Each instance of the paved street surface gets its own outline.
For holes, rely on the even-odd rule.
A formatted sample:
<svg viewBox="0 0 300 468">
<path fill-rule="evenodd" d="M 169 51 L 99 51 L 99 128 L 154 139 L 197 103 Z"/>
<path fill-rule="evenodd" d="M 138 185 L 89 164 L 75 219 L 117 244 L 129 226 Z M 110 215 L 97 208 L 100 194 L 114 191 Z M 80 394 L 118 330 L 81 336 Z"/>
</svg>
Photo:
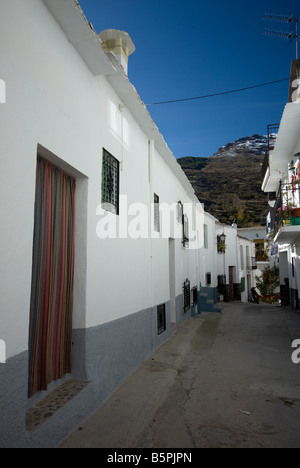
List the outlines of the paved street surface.
<svg viewBox="0 0 300 468">
<path fill-rule="evenodd" d="M 223 314 L 205 313 L 182 326 L 169 341 L 141 366 L 117 393 L 94 415 L 71 434 L 61 447 L 152 448 L 233 448 L 237 447 L 300 448 L 300 364 L 292 364 L 291 339 L 300 338 L 300 319 L 288 309 L 274 306 L 232 303 L 222 304 Z"/>
</svg>

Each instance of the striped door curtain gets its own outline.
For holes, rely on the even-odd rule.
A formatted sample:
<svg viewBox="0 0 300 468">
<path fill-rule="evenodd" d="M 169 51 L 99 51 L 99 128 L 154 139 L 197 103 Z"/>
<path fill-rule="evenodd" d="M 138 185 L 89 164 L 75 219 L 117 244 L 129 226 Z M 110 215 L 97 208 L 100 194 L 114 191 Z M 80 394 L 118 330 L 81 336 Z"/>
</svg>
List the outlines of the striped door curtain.
<svg viewBox="0 0 300 468">
<path fill-rule="evenodd" d="M 46 390 L 49 383 L 60 378 L 65 374 L 72 372 L 72 317 L 73 295 L 74 256 L 75 180 L 38 156 L 37 162 L 33 252 L 29 339 L 29 397 L 41 390 Z"/>
</svg>

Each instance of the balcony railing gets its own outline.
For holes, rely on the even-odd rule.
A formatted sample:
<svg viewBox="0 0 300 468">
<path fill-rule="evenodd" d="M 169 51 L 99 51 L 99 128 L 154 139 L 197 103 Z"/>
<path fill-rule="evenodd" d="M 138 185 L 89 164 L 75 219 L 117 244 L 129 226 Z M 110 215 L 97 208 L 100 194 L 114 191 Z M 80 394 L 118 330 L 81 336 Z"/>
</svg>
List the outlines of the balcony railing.
<svg viewBox="0 0 300 468">
<path fill-rule="evenodd" d="M 298 180 L 288 184 L 284 184 L 280 183 L 280 185 L 276 200 L 273 208 L 269 215 L 268 224 L 267 229 L 269 234 L 271 234 L 275 237 L 282 225 L 287 224 L 298 224 L 297 218 L 300 217 L 300 184 Z"/>
<path fill-rule="evenodd" d="M 274 149 L 276 142 L 277 137 L 280 124 L 272 124 L 267 126 L 267 150 L 265 154 L 265 156 L 262 167 L 262 179 L 263 181 L 269 166 L 270 151 Z"/>
<path fill-rule="evenodd" d="M 272 124 L 267 126 L 268 136 L 268 143 L 267 141 L 268 147 L 268 151 L 273 150 L 275 146 L 279 129 L 280 125 L 281 124 Z"/>
</svg>

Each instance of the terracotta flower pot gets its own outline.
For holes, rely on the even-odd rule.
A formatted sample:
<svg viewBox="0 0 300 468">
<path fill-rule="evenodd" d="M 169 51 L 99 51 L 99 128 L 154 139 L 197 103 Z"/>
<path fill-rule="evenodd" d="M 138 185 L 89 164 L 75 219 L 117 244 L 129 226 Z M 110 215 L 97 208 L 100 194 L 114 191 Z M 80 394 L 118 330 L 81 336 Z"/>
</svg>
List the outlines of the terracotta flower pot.
<svg viewBox="0 0 300 468">
<path fill-rule="evenodd" d="M 292 216 L 295 217 L 300 217 L 300 208 L 296 208 L 292 209 Z"/>
</svg>

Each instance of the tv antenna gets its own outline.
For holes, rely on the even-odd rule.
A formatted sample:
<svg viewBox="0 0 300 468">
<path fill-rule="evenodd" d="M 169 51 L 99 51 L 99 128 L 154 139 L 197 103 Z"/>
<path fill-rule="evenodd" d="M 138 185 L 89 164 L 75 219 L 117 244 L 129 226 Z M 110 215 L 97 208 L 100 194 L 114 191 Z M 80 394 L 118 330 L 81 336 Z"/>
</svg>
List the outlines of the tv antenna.
<svg viewBox="0 0 300 468">
<path fill-rule="evenodd" d="M 269 14 L 265 14 L 264 17 L 265 20 L 296 24 L 295 25 L 295 29 L 293 28 L 290 32 L 284 31 L 273 30 L 265 29 L 264 34 L 276 37 L 280 37 L 291 41 L 296 40 L 296 59 L 298 59 L 298 43 L 299 39 L 298 30 L 298 17 L 294 17 L 293 15 L 287 15 Z"/>
</svg>

